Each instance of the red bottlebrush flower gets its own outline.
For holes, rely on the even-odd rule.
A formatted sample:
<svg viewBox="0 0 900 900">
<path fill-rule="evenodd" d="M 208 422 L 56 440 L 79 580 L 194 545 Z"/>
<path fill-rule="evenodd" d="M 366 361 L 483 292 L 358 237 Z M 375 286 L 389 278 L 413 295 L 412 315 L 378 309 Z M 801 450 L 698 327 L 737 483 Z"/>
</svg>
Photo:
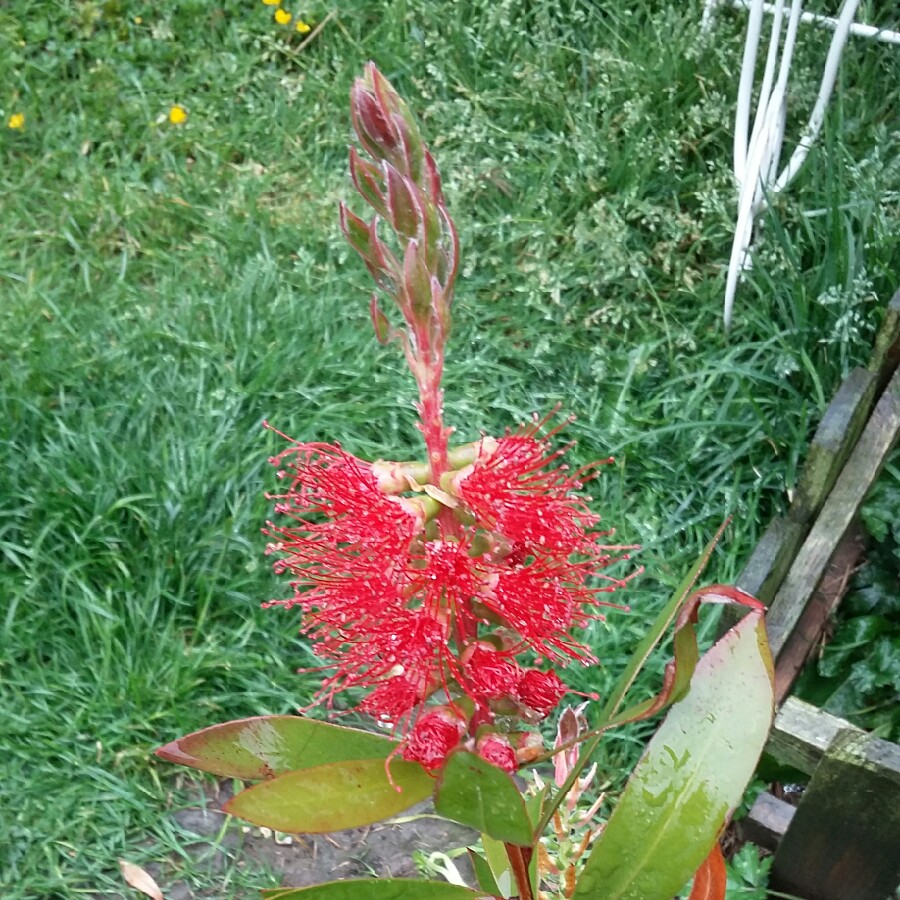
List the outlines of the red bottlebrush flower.
<svg viewBox="0 0 900 900">
<path fill-rule="evenodd" d="M 509 739 L 502 735 L 494 733 L 489 733 L 478 740 L 476 747 L 477 753 L 484 759 L 507 772 L 514 772 L 519 767 L 516 752 L 510 743 Z"/>
<path fill-rule="evenodd" d="M 409 734 L 402 752 L 404 759 L 417 762 L 429 771 L 434 771 L 442 766 L 450 752 L 457 746 L 467 727 L 466 721 L 451 708 L 446 706 L 437 708 L 425 713 L 419 717 Z"/>
<path fill-rule="evenodd" d="M 316 443 L 297 443 L 270 460 L 279 469 L 279 477 L 289 479 L 289 487 L 284 493 L 267 495 L 276 501 L 275 512 L 293 518 L 297 526 L 279 526 L 269 522 L 265 534 L 277 539 L 266 549 L 287 554 L 276 566 L 276 570 L 301 573 L 310 567 L 322 571 L 341 571 L 339 560 L 346 555 L 378 557 L 382 561 L 407 555 L 410 543 L 422 528 L 424 521 L 423 507 L 415 501 L 388 495 L 380 490 L 378 479 L 371 464 L 344 452 L 340 446 Z"/>
<path fill-rule="evenodd" d="M 406 677 L 399 675 L 390 678 L 379 684 L 373 690 L 359 705 L 359 710 L 385 723 L 393 724 L 404 720 L 422 699 L 421 690 Z"/>
<path fill-rule="evenodd" d="M 553 671 L 543 672 L 536 670 L 529 670 L 521 677 L 516 690 L 516 699 L 530 709 L 543 715 L 548 715 L 558 704 L 569 689 Z"/>
<path fill-rule="evenodd" d="M 467 683 L 467 691 L 475 700 L 495 700 L 512 696 L 523 670 L 509 656 L 483 644 L 478 644 L 463 656 L 465 676 Z"/>
<path fill-rule="evenodd" d="M 565 554 L 584 553 L 596 557 L 596 534 L 590 532 L 599 521 L 599 517 L 590 513 L 584 501 L 575 494 L 581 487 L 584 470 L 571 474 L 564 465 L 551 467 L 563 455 L 564 449 L 551 451 L 548 437 L 536 437 L 546 419 L 497 440 L 486 438 L 475 462 L 449 478 L 452 492 L 461 499 L 484 528 L 500 534 L 513 545 L 520 544 L 528 554 L 541 553 Z"/>
</svg>

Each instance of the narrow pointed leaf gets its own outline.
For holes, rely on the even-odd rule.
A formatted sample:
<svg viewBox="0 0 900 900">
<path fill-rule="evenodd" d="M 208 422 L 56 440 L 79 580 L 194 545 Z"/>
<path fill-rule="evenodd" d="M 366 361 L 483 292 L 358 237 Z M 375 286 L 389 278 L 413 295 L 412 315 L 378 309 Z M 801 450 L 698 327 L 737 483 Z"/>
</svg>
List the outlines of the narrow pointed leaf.
<svg viewBox="0 0 900 900">
<path fill-rule="evenodd" d="M 726 520 L 708 543 L 694 565 L 660 613 L 634 652 L 628 664 L 610 694 L 606 704 L 596 724 L 598 728 L 613 718 L 634 680 L 656 646 L 667 632 L 669 627 L 688 598 L 694 585 L 706 566 L 728 523 Z"/>
<path fill-rule="evenodd" d="M 481 839 L 487 862 L 498 887 L 498 896 L 505 898 L 511 898 L 516 891 L 516 887 L 512 868 L 503 843 L 482 833 Z"/>
<path fill-rule="evenodd" d="M 483 893 L 449 883 L 412 879 L 349 879 L 301 888 L 286 888 L 263 890 L 262 897 L 266 900 L 476 900 L 485 896 Z"/>
<path fill-rule="evenodd" d="M 345 760 L 386 759 L 396 745 L 383 736 L 296 716 L 259 716 L 219 724 L 188 735 L 159 748 L 154 753 L 165 760 L 222 776 L 252 781 L 269 778 L 288 772 Z"/>
<path fill-rule="evenodd" d="M 687 695 L 672 707 L 632 775 L 615 810 L 579 878 L 574 900 L 669 900 L 683 887 L 708 855 L 755 769 L 771 724 L 774 703 L 772 662 L 766 638 L 764 618 L 761 609 L 754 609 L 710 649 L 699 661 Z"/>
<path fill-rule="evenodd" d="M 501 896 L 501 891 L 495 879 L 487 859 L 475 851 L 469 848 L 467 852 L 474 871 L 477 883 L 481 889 L 494 896 Z"/>
<path fill-rule="evenodd" d="M 529 847 L 533 841 L 533 829 L 522 797 L 512 778 L 505 772 L 477 755 L 464 751 L 455 751 L 450 757 L 441 772 L 435 798 L 435 809 L 440 815 L 476 829 L 497 840 Z"/>
<path fill-rule="evenodd" d="M 383 758 L 339 762 L 291 772 L 242 791 L 225 804 L 224 811 L 257 825 L 288 833 L 322 833 L 369 825 L 390 817 L 429 797 L 434 789 L 434 781 L 419 764 L 397 760 L 390 764 L 390 772 L 396 788 L 388 781 Z"/>
</svg>

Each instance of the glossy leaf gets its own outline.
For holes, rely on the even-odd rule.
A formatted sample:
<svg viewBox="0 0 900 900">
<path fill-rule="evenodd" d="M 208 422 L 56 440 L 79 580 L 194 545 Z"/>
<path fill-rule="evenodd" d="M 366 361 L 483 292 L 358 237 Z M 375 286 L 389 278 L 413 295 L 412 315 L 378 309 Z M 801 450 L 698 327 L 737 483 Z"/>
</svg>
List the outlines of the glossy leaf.
<svg viewBox="0 0 900 900">
<path fill-rule="evenodd" d="M 580 877 L 574 900 L 668 900 L 682 888 L 708 855 L 722 827 L 740 799 L 766 741 L 773 714 L 773 672 L 762 610 L 754 609 L 705 654 L 697 665 L 687 696 L 671 708 L 635 770 Z"/>
<path fill-rule="evenodd" d="M 560 802 L 566 797 L 596 749 L 603 734 L 611 728 L 653 716 L 686 694 L 699 656 L 695 627 L 701 603 L 738 603 L 760 611 L 765 609 L 754 597 L 730 585 L 713 585 L 688 593 L 703 570 L 726 525 L 727 520 L 711 540 L 682 583 L 670 599 L 635 652 L 601 713 L 595 728 L 579 736 L 585 747 L 576 766 L 572 767 L 563 785 L 546 805 L 542 818 L 535 831 L 542 835 Z M 665 667 L 662 688 L 657 695 L 621 712 L 617 711 L 634 678 L 665 631 L 674 620 L 675 632 L 673 643 L 674 659 Z"/>
<path fill-rule="evenodd" d="M 673 661 L 667 664 L 664 674 L 663 688 L 658 695 L 628 710 L 619 713 L 606 723 L 605 728 L 611 727 L 649 717 L 682 698 L 687 693 L 694 670 L 699 659 L 699 650 L 695 628 L 698 620 L 699 608 L 702 604 L 715 603 L 735 603 L 764 612 L 764 606 L 752 596 L 734 586 L 717 584 L 698 589 L 682 604 L 675 621 L 675 633 L 673 641 Z"/>
<path fill-rule="evenodd" d="M 236 795 L 224 807 L 224 811 L 255 824 L 288 833 L 322 833 L 369 825 L 390 817 L 429 797 L 434 789 L 434 781 L 419 764 L 396 760 L 389 765 L 394 785 L 388 780 L 383 759 L 344 761 L 288 773 L 254 786 Z"/>
<path fill-rule="evenodd" d="M 286 888 L 263 890 L 262 897 L 266 900 L 476 900 L 487 895 L 464 887 L 447 883 L 414 879 L 348 879 L 300 888 Z"/>
<path fill-rule="evenodd" d="M 533 842 L 533 831 L 522 796 L 511 777 L 505 772 L 475 754 L 460 750 L 452 753 L 440 774 L 438 787 L 435 796 L 435 809 L 440 815 L 478 830 L 497 840 L 522 846 L 530 846 Z"/>
<path fill-rule="evenodd" d="M 613 718 L 637 675 L 648 659 L 652 651 L 668 631 L 669 627 L 688 598 L 693 587 L 705 568 L 728 523 L 728 520 L 721 525 L 672 596 L 660 612 L 636 649 L 611 692 L 604 708 L 596 724 L 599 729 Z"/>
<path fill-rule="evenodd" d="M 385 760 L 396 746 L 394 742 L 380 735 L 296 716 L 260 716 L 218 724 L 188 735 L 159 748 L 154 753 L 165 760 L 222 776 L 254 781 L 333 762 L 368 759 Z"/>
<path fill-rule="evenodd" d="M 725 900 L 727 885 L 727 871 L 720 844 L 718 840 L 695 874 L 693 886 L 688 900 Z"/>
</svg>

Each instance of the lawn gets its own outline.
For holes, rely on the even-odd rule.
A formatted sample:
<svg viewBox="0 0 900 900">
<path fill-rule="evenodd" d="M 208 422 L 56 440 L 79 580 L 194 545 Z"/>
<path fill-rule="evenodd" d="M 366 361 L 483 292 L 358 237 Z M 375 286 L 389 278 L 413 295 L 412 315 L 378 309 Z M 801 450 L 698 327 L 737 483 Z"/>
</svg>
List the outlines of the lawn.
<svg viewBox="0 0 900 900">
<path fill-rule="evenodd" d="M 284 595 L 264 556 L 265 491 L 276 484 L 267 458 L 280 447 L 262 419 L 301 439 L 338 441 L 360 456 L 419 456 L 411 380 L 396 349 L 373 341 L 368 314 L 369 278 L 339 233 L 336 204 L 347 196 L 348 89 L 366 60 L 374 59 L 416 110 L 442 172 L 464 253 L 446 374 L 447 416 L 461 442 L 501 431 L 560 404 L 578 418 L 567 430 L 576 462 L 616 456 L 594 488 L 595 505 L 623 542 L 640 543 L 646 573 L 627 593 L 630 607 L 590 633 L 603 665 L 569 674 L 573 686 L 603 692 L 650 618 L 726 515 L 734 520 L 709 572 L 710 581 L 734 578 L 771 515 L 783 509 L 812 428 L 848 368 L 863 358 L 900 269 L 898 245 L 900 56 L 892 46 L 851 39 L 821 142 L 762 228 L 753 271 L 738 295 L 733 331 L 722 333 L 721 304 L 735 199 L 731 168 L 731 130 L 744 19 L 723 9 L 713 38 L 699 37 L 700 1 L 462 0 L 317 2 L 292 10 L 321 31 L 302 35 L 261 2 L 166 0 L 153 4 L 12 0 L 0 5 L 0 472 L 0 892 L 6 900 L 125 895 L 116 861 L 173 859 L 176 879 L 202 897 L 251 897 L 267 877 L 237 863 L 210 877 L 183 852 L 187 837 L 166 815 L 193 794 L 191 785 L 148 754 L 162 742 L 221 719 L 292 711 L 310 701 L 315 679 L 295 671 L 313 660 L 291 613 L 259 610 L 260 601 Z M 817 90 L 828 35 L 804 30 L 788 130 L 794 135 Z M 604 745 L 600 765 L 614 784 L 635 756 L 640 730 Z M 893 27 L 886 4 L 862 2 L 859 18 Z"/>
</svg>

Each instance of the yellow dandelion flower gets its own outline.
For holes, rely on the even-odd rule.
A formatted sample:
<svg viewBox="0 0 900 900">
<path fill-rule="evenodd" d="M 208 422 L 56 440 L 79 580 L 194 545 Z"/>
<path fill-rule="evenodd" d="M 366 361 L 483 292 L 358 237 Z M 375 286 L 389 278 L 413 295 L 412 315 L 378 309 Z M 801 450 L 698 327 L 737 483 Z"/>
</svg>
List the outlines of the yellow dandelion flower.
<svg viewBox="0 0 900 900">
<path fill-rule="evenodd" d="M 168 116 L 170 123 L 174 125 L 182 125 L 187 119 L 188 115 L 186 110 L 180 105 L 175 105 L 170 110 Z"/>
<path fill-rule="evenodd" d="M 23 130 L 25 123 L 25 115 L 22 113 L 13 113 L 8 117 L 7 124 L 8 128 L 16 130 Z"/>
<path fill-rule="evenodd" d="M 268 6 L 276 6 L 280 5 L 281 0 L 262 0 L 263 3 Z"/>
<path fill-rule="evenodd" d="M 297 32 L 301 34 L 308 34 L 311 30 L 311 26 L 307 23 L 301 19 L 298 19 L 295 27 Z"/>
<path fill-rule="evenodd" d="M 292 15 L 288 11 L 279 8 L 275 11 L 274 16 L 276 22 L 280 25 L 288 25 L 292 19 Z"/>
</svg>

